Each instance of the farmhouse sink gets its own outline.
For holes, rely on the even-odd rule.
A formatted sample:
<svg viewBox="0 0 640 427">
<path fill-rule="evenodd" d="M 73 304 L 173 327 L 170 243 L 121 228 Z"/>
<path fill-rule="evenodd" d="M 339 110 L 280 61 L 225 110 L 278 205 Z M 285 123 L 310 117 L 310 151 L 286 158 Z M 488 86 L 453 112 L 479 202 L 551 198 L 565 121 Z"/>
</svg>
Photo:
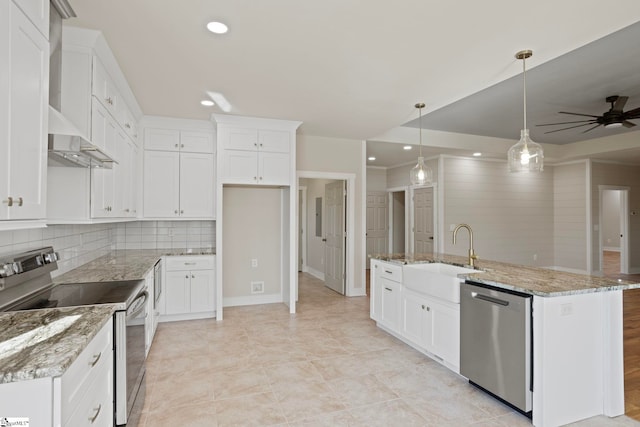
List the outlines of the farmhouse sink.
<svg viewBox="0 0 640 427">
<path fill-rule="evenodd" d="M 480 273 L 483 271 L 442 263 L 425 263 L 421 264 L 411 264 L 403 266 L 403 284 L 406 288 L 419 293 L 439 298 L 456 303 L 460 303 L 460 285 L 461 279 L 459 275 L 474 273 Z"/>
</svg>

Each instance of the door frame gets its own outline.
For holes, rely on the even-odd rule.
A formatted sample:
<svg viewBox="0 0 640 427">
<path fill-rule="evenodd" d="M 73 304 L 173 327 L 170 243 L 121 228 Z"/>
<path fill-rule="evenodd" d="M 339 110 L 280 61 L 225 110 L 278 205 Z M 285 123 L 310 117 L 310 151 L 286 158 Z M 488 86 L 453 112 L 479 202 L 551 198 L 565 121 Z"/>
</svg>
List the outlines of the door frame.
<svg viewBox="0 0 640 427">
<path fill-rule="evenodd" d="M 347 194 L 346 214 L 345 217 L 347 234 L 346 238 L 345 255 L 345 274 L 346 278 L 345 285 L 345 296 L 361 296 L 362 292 L 355 289 L 355 271 L 356 267 L 355 258 L 355 196 L 356 192 L 355 188 L 356 174 L 352 173 L 341 173 L 297 170 L 296 188 L 299 187 L 299 178 L 318 179 L 341 180 L 346 182 Z M 296 277 L 294 288 L 290 291 L 297 296 L 298 285 L 298 281 Z M 299 249 L 296 242 L 295 261 L 297 266 L 298 253 Z M 298 191 L 296 191 L 296 198 L 298 197 Z M 296 223 L 298 220 L 298 215 L 296 215 Z M 296 206 L 300 203 L 296 200 Z M 298 229 L 298 223 L 295 228 Z"/>
<path fill-rule="evenodd" d="M 393 253 L 393 228 L 394 223 L 393 208 L 393 193 L 398 192 L 404 192 L 405 200 L 405 212 L 404 216 L 405 222 L 405 246 L 404 251 L 405 253 L 409 252 L 409 236 L 410 224 L 410 213 L 409 211 L 412 206 L 410 202 L 410 186 L 401 186 L 399 187 L 393 187 L 386 190 L 388 193 L 388 207 L 389 211 L 388 218 L 389 231 L 388 242 L 388 249 L 389 253 Z"/>
<path fill-rule="evenodd" d="M 303 218 L 302 224 L 298 224 L 298 233 L 303 235 L 302 237 L 298 236 L 298 243 L 302 238 L 303 244 L 302 249 L 297 251 L 299 260 L 301 251 L 302 259 L 302 271 L 305 272 L 307 271 L 307 243 L 307 207 L 306 205 L 307 201 L 307 186 L 298 186 L 298 196 L 302 195 L 301 200 L 297 200 L 298 208 L 301 206 L 301 211 L 298 212 L 297 219 Z"/>
<path fill-rule="evenodd" d="M 415 190 L 425 188 L 433 188 L 433 228 L 434 236 L 433 251 L 438 253 L 440 246 L 440 237 L 438 225 L 438 201 L 439 203 L 437 183 L 435 182 L 427 185 L 415 186 L 409 187 L 410 196 L 409 200 L 410 204 L 410 212 L 409 235 L 410 239 L 408 247 L 410 253 L 414 253 L 414 229 L 415 225 L 414 210 L 414 194 Z"/>
<path fill-rule="evenodd" d="M 598 202 L 599 212 L 599 227 L 598 231 L 599 247 L 599 269 L 601 273 L 604 269 L 603 262 L 603 250 L 604 246 L 603 241 L 603 205 L 602 201 L 604 191 L 616 190 L 621 191 L 620 204 L 620 224 L 622 236 L 620 244 L 620 274 L 629 274 L 629 202 L 630 186 L 599 185 L 599 198 Z"/>
</svg>

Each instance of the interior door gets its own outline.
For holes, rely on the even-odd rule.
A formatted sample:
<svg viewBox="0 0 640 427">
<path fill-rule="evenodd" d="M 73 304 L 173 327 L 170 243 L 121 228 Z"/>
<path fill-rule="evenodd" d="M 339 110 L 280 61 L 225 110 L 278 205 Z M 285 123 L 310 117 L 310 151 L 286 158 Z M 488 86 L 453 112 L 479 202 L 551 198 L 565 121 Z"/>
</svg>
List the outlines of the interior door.
<svg viewBox="0 0 640 427">
<path fill-rule="evenodd" d="M 367 206 L 366 221 L 367 229 L 366 233 L 367 257 L 367 268 L 369 268 L 370 259 L 369 255 L 387 253 L 388 251 L 388 192 L 367 192 Z"/>
<path fill-rule="evenodd" d="M 325 185 L 325 237 L 325 286 L 343 295 L 345 294 L 345 264 L 344 260 L 345 252 L 345 200 L 346 194 L 345 181 L 337 181 Z"/>
<path fill-rule="evenodd" d="M 413 200 L 414 208 L 414 225 L 413 229 L 414 235 L 414 253 L 432 253 L 434 248 L 434 211 L 433 188 L 429 187 L 427 188 L 421 188 L 414 190 Z"/>
</svg>

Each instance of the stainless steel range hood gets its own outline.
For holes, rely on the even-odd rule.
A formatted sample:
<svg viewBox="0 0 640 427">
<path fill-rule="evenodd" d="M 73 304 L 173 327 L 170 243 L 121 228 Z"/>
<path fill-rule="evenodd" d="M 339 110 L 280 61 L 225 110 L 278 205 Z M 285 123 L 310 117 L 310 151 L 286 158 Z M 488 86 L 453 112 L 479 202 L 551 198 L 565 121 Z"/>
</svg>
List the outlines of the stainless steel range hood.
<svg viewBox="0 0 640 427">
<path fill-rule="evenodd" d="M 76 16 L 73 10 L 66 0 L 52 0 L 50 11 L 50 36 L 51 52 L 50 56 L 49 131 L 48 147 L 49 151 L 49 166 L 58 166 L 95 167 L 111 168 L 115 160 L 89 140 L 88 136 L 82 134 L 73 123 L 60 112 L 61 101 L 62 45 L 62 20 Z"/>
<path fill-rule="evenodd" d="M 107 168 L 111 168 L 113 163 L 118 163 L 106 153 L 82 135 L 76 127 L 57 110 L 49 105 L 49 166 L 56 166 L 97 167 Z"/>
</svg>

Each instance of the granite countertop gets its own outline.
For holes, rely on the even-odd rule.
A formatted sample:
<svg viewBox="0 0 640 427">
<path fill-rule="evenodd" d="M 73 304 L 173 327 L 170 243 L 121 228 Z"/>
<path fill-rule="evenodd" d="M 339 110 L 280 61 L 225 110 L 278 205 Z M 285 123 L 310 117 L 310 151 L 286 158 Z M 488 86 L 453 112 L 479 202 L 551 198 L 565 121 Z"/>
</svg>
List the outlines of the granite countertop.
<svg viewBox="0 0 640 427">
<path fill-rule="evenodd" d="M 210 248 L 197 248 L 195 249 L 183 249 L 115 250 L 110 253 L 54 278 L 53 280 L 55 284 L 64 283 L 101 282 L 133 280 L 142 280 L 152 270 L 158 259 L 165 256 L 215 255 L 215 250 Z"/>
<path fill-rule="evenodd" d="M 113 305 L 105 304 L 103 305 L 34 310 L 0 313 L 0 374 L 0 383 L 5 383 L 40 378 L 61 376 L 75 360 L 93 338 L 113 315 L 115 309 Z"/>
<path fill-rule="evenodd" d="M 544 297 L 549 297 L 640 288 L 640 283 L 595 276 L 572 273 L 542 268 L 478 259 L 476 263 L 476 269 L 481 270 L 477 273 L 472 273 L 460 276 L 479 283 L 492 286 Z M 407 264 L 430 262 L 439 262 L 468 267 L 468 257 L 434 253 L 432 254 L 380 254 L 371 257 L 379 260 Z"/>
</svg>

